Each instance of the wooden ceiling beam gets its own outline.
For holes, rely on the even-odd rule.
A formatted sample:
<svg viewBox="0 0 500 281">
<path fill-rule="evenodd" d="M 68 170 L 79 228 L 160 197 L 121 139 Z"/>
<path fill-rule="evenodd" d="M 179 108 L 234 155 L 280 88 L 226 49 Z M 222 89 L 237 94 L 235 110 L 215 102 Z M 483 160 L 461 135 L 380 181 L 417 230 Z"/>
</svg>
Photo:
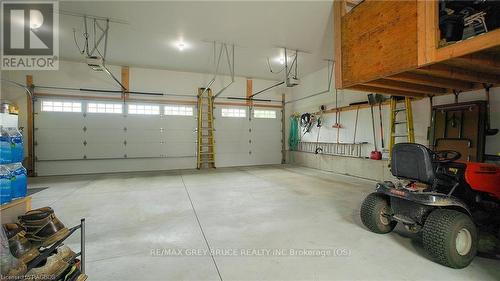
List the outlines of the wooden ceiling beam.
<svg viewBox="0 0 500 281">
<path fill-rule="evenodd" d="M 387 77 L 385 79 L 404 82 L 435 87 L 442 88 L 460 90 L 466 90 L 474 88 L 473 83 L 461 81 L 462 80 L 457 80 L 438 77 L 429 76 L 429 75 L 420 74 L 405 72 L 407 73 L 403 73 Z"/>
<path fill-rule="evenodd" d="M 416 84 L 406 82 L 396 81 L 385 79 L 379 79 L 374 81 L 362 84 L 364 85 L 389 89 L 407 91 L 415 92 L 425 94 L 443 94 L 447 92 L 446 89 L 442 88 Z"/>
<path fill-rule="evenodd" d="M 432 76 L 453 79 L 474 82 L 479 83 L 496 84 L 500 84 L 500 75 L 488 73 L 479 72 L 452 67 L 441 64 L 434 64 L 436 65 L 425 66 L 427 67 L 417 69 L 412 71 L 412 73 L 425 74 Z"/>
<path fill-rule="evenodd" d="M 396 90 L 379 87 L 370 86 L 362 84 L 363 85 L 357 85 L 347 88 L 349 89 L 366 92 L 375 93 L 385 94 L 399 96 L 421 97 L 425 97 L 428 95 L 420 93 L 410 91 Z"/>
<path fill-rule="evenodd" d="M 479 54 L 474 54 L 456 58 L 451 59 L 443 62 L 444 64 L 452 66 L 459 68 L 468 69 L 473 69 L 482 72 L 500 74 L 500 58 L 499 56 L 477 53 Z"/>
</svg>

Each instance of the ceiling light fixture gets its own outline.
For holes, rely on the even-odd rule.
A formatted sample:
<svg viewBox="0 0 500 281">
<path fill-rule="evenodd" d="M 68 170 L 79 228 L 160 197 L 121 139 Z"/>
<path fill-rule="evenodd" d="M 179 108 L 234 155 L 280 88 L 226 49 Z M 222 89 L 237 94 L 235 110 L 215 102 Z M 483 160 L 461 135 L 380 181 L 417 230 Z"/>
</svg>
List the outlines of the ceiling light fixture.
<svg viewBox="0 0 500 281">
<path fill-rule="evenodd" d="M 279 56 L 274 59 L 275 62 L 280 64 L 283 65 L 285 64 L 285 57 L 283 56 Z M 293 57 L 288 57 L 287 59 L 287 63 L 290 64 L 292 63 L 293 59 Z"/>
<path fill-rule="evenodd" d="M 190 46 L 190 45 L 183 40 L 184 39 L 179 39 L 179 40 L 172 42 L 172 46 L 178 49 L 179 51 L 183 51 L 191 47 Z"/>
</svg>

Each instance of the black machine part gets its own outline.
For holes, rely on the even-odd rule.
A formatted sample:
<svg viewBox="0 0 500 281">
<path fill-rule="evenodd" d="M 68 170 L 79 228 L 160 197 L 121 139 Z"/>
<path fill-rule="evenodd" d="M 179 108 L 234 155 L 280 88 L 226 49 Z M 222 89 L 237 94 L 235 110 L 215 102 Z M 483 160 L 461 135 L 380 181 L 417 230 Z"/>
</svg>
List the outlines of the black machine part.
<svg viewBox="0 0 500 281">
<path fill-rule="evenodd" d="M 388 182 L 378 183 L 376 187 L 376 192 L 379 193 L 384 194 L 390 197 L 395 197 L 403 200 L 412 202 L 416 204 L 421 205 L 432 207 L 451 207 L 455 209 L 459 209 L 468 214 L 468 215 L 472 215 L 472 214 L 467 204 L 463 201 L 453 196 L 450 196 L 446 194 L 435 192 L 412 192 L 406 189 L 396 188 L 393 184 Z"/>
<path fill-rule="evenodd" d="M 434 152 L 422 145 L 413 143 L 399 143 L 393 146 L 391 161 L 391 172 L 393 176 L 416 181 L 430 185 L 434 185 L 436 178 L 437 163 L 448 163 L 458 159 L 461 157 L 460 153 L 451 150 Z"/>
</svg>

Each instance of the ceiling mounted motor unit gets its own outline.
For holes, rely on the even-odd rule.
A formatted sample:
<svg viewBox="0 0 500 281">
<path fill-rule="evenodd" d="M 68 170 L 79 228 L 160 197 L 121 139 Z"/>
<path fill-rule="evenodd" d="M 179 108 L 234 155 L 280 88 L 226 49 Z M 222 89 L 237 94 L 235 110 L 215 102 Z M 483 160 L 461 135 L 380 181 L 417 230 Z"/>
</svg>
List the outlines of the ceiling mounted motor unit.
<svg viewBox="0 0 500 281">
<path fill-rule="evenodd" d="M 95 71 L 104 71 L 104 60 L 102 57 L 96 56 L 89 56 L 87 57 L 86 58 L 86 62 L 91 69 Z"/>
<path fill-rule="evenodd" d="M 288 77 L 286 82 L 286 86 L 288 87 L 292 87 L 296 86 L 300 84 L 300 80 L 298 78 L 294 77 Z"/>
</svg>

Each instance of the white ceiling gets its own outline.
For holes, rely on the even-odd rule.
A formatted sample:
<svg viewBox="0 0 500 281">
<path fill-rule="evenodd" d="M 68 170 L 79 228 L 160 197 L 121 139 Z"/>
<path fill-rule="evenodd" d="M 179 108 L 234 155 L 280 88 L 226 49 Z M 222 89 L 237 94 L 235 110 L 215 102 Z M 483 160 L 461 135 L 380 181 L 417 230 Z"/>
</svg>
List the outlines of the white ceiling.
<svg viewBox="0 0 500 281">
<path fill-rule="evenodd" d="M 283 75 L 269 73 L 266 58 L 277 58 L 283 52 L 277 47 L 284 46 L 291 49 L 300 49 L 310 53 L 299 54 L 299 76 L 315 71 L 327 65 L 324 60 L 333 58 L 332 36 L 331 1 L 283 1 L 271 2 L 256 1 L 216 2 L 212 1 L 196 2 L 186 1 L 178 2 L 140 1 L 130 2 L 108 1 L 80 1 L 78 2 L 60 2 L 60 55 L 62 59 L 84 61 L 74 44 L 73 31 L 75 27 L 78 40 L 82 42 L 83 18 L 66 15 L 66 11 L 123 20 L 129 24 L 112 23 L 110 28 L 107 60 L 108 64 L 128 65 L 196 72 L 211 72 L 213 68 L 213 44 L 208 42 L 214 40 L 236 44 L 235 73 L 239 76 L 280 80 Z M 191 47 L 181 52 L 171 45 L 181 37 Z M 272 62 L 275 69 L 282 67 L 276 62 Z M 226 70 L 227 64 L 221 64 Z"/>
</svg>

